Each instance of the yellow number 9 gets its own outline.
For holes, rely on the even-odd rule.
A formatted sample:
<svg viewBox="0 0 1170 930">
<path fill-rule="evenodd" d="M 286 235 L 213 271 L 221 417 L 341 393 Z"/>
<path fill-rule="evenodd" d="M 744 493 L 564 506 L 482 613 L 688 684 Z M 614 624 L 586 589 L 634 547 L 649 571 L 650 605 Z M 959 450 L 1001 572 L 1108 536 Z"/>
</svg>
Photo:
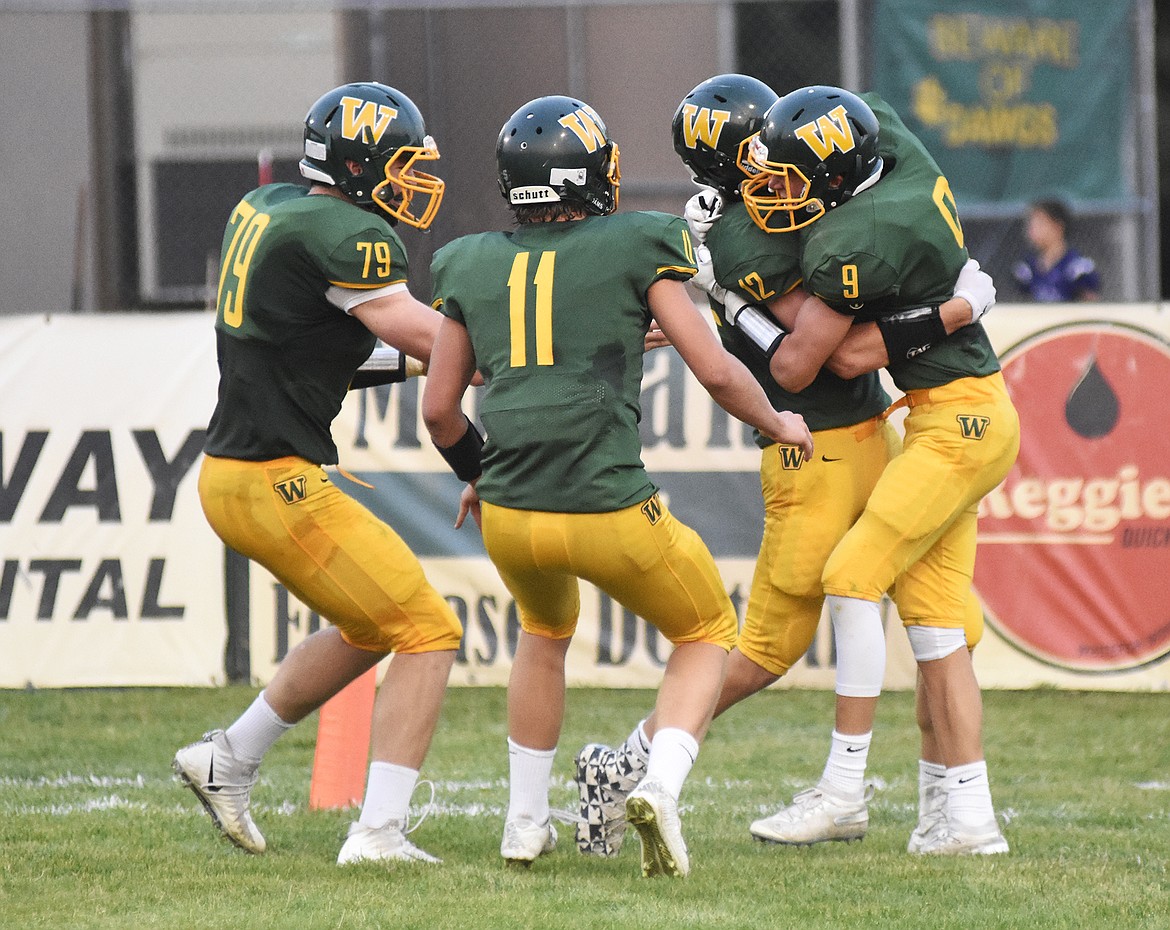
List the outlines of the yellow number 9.
<svg viewBox="0 0 1170 930">
<path fill-rule="evenodd" d="M 843 296 L 848 299 L 855 299 L 859 296 L 858 271 L 856 264 L 847 264 L 842 267 L 842 274 Z"/>
</svg>

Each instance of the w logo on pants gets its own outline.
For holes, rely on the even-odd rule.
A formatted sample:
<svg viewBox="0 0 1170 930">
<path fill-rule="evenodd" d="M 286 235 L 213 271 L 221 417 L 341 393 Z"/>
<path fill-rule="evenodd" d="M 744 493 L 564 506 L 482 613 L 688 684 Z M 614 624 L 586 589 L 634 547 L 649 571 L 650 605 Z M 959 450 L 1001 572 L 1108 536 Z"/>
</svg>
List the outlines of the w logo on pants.
<svg viewBox="0 0 1170 930">
<path fill-rule="evenodd" d="M 306 479 L 303 475 L 275 483 L 273 487 L 286 504 L 293 504 L 304 500 L 306 496 Z"/>
<path fill-rule="evenodd" d="M 958 415 L 955 417 L 959 424 L 963 438 L 978 440 L 982 439 L 990 422 L 989 418 L 984 416 Z"/>
<path fill-rule="evenodd" d="M 659 496 L 655 494 L 641 505 L 641 510 L 651 525 L 655 525 L 662 516 L 663 509 Z"/>
<path fill-rule="evenodd" d="M 791 446 L 783 445 L 778 448 L 782 470 L 799 470 L 803 463 L 803 450 L 796 446 Z"/>
</svg>

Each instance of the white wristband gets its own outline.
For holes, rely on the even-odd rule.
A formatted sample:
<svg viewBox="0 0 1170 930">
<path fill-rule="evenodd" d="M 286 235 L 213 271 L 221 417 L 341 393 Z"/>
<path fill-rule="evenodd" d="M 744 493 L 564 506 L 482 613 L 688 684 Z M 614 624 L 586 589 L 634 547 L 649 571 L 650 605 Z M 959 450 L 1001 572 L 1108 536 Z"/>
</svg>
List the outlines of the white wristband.
<svg viewBox="0 0 1170 930">
<path fill-rule="evenodd" d="M 736 293 L 728 293 L 724 306 L 727 320 L 749 339 L 769 360 L 777 349 L 780 342 L 787 333 L 777 322 L 758 305 L 749 302 Z"/>
</svg>

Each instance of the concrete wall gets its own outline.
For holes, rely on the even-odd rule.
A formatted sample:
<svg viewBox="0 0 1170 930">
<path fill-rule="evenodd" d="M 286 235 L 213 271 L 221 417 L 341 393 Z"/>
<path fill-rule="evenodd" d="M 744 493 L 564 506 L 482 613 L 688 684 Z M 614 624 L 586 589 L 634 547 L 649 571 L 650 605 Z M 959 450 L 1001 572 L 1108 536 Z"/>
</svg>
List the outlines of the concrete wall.
<svg viewBox="0 0 1170 930">
<path fill-rule="evenodd" d="M 80 261 L 83 275 L 88 261 L 84 254 L 78 257 L 79 198 L 85 198 L 90 163 L 86 15 L 80 14 L 0 13 L 0 165 L 5 179 L 0 186 L 0 314 L 55 312 L 69 309 L 73 301 L 75 265 Z"/>
</svg>

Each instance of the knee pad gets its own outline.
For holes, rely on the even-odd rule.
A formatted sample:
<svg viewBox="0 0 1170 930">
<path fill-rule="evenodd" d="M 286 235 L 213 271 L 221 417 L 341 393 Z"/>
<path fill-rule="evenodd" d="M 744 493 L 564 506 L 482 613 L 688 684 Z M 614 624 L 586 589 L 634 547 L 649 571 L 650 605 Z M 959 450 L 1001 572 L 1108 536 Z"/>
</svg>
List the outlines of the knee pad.
<svg viewBox="0 0 1170 930">
<path fill-rule="evenodd" d="M 941 659 L 967 646 L 965 629 L 959 628 L 950 628 L 909 625 L 906 630 L 916 662 L 925 662 Z"/>
<path fill-rule="evenodd" d="M 876 697 L 880 695 L 884 677 L 886 653 L 884 629 L 879 608 L 876 603 L 859 599 L 831 595 L 826 598 L 831 618 L 837 657 L 836 694 L 847 697 Z"/>
</svg>

